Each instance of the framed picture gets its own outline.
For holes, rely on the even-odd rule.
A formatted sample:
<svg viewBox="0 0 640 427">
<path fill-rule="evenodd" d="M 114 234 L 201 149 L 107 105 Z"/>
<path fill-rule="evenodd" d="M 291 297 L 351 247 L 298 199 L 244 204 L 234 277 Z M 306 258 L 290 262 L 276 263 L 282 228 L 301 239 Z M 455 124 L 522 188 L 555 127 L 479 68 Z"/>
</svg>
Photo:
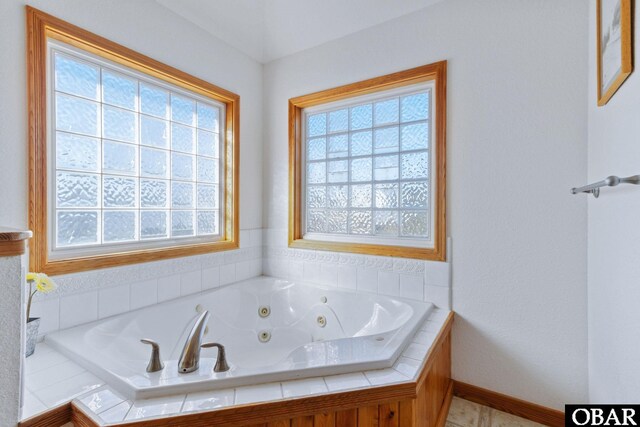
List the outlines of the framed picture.
<svg viewBox="0 0 640 427">
<path fill-rule="evenodd" d="M 598 106 L 604 106 L 623 83 L 633 70 L 631 14 L 631 0 L 597 0 L 597 32 Z"/>
</svg>

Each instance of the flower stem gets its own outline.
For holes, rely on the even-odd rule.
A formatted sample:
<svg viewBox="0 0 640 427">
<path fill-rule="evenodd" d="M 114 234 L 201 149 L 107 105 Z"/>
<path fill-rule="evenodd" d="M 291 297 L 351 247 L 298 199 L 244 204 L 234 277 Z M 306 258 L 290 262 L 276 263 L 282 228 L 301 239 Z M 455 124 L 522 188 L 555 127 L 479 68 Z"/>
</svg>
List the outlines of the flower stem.
<svg viewBox="0 0 640 427">
<path fill-rule="evenodd" d="M 30 313 L 32 301 L 33 296 L 34 296 L 37 291 L 37 288 L 36 290 L 32 290 L 32 282 L 29 282 L 29 292 L 30 294 L 28 300 L 26 315 L 26 320 L 28 324 L 28 322 L 30 317 Z"/>
</svg>

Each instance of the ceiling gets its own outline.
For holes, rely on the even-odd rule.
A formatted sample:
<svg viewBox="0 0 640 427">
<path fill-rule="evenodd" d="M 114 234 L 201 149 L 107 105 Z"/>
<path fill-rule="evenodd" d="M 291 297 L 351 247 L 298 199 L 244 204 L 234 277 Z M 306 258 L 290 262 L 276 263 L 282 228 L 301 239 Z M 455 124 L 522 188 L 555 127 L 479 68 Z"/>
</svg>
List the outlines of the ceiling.
<svg viewBox="0 0 640 427">
<path fill-rule="evenodd" d="M 311 48 L 413 12 L 443 0 L 155 0 L 160 4 L 258 61 L 264 63 Z"/>
</svg>

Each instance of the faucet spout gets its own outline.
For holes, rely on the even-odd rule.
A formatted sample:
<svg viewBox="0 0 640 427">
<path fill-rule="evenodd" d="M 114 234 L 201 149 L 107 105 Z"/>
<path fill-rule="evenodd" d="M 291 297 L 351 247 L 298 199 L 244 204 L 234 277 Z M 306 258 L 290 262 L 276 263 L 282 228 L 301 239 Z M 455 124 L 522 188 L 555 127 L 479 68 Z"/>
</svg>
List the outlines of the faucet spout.
<svg viewBox="0 0 640 427">
<path fill-rule="evenodd" d="M 189 373 L 195 371 L 199 368 L 200 353 L 200 349 L 205 329 L 206 324 L 209 318 L 209 312 L 205 310 L 197 319 L 194 324 L 184 345 L 178 364 L 178 373 Z"/>
</svg>

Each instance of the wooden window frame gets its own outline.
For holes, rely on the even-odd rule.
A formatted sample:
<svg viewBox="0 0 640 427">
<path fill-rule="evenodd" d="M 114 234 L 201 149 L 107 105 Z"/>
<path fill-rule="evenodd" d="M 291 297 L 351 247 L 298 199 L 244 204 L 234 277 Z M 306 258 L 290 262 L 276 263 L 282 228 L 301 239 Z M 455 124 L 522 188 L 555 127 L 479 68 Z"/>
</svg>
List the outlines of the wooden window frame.
<svg viewBox="0 0 640 427">
<path fill-rule="evenodd" d="M 445 261 L 446 257 L 446 85 L 447 61 L 442 61 L 422 66 L 294 98 L 289 100 L 289 231 L 288 235 L 289 247 L 303 249 L 322 250 L 440 261 Z M 436 185 L 434 189 L 436 202 L 433 218 L 435 225 L 434 248 L 429 248 L 388 245 L 325 241 L 304 239 L 302 219 L 303 196 L 302 177 L 304 144 L 302 140 L 303 112 L 305 108 L 424 82 L 435 81 L 435 131 L 436 165 L 435 169 Z"/>
<path fill-rule="evenodd" d="M 52 275 L 62 274 L 89 270 L 235 249 L 239 247 L 239 132 L 240 96 L 167 65 L 31 7 L 27 6 L 27 49 L 29 173 L 29 225 L 34 234 L 30 247 L 30 269 Z M 124 251 L 105 254 L 59 259 L 50 259 L 48 241 L 49 237 L 48 222 L 47 179 L 48 175 L 47 154 L 48 117 L 47 106 L 47 39 L 54 39 L 174 85 L 223 103 L 226 109 L 223 142 L 224 179 L 222 183 L 224 207 L 222 226 L 222 239 L 212 242 L 202 242 L 156 248 Z"/>
</svg>

